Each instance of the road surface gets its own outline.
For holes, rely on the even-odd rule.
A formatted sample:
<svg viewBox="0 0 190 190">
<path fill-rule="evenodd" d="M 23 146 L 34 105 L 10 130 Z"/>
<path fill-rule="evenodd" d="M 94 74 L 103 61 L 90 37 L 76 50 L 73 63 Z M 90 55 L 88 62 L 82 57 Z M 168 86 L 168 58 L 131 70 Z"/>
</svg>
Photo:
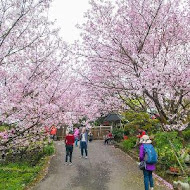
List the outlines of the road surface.
<svg viewBox="0 0 190 190">
<path fill-rule="evenodd" d="M 52 158 L 47 176 L 33 189 L 36 190 L 144 190 L 142 171 L 139 170 L 135 161 L 130 158 L 127 154 L 123 152 L 119 149 L 115 148 L 111 145 L 104 145 L 102 141 L 94 141 L 90 143 L 88 147 L 89 151 L 89 155 L 88 159 L 83 158 L 79 158 L 80 154 L 80 150 L 78 147 L 74 148 L 73 157 L 73 165 L 71 166 L 64 165 L 65 149 L 63 141 L 55 142 L 56 146 L 56 155 Z M 167 188 L 157 184 L 154 190 L 167 190 Z"/>
</svg>

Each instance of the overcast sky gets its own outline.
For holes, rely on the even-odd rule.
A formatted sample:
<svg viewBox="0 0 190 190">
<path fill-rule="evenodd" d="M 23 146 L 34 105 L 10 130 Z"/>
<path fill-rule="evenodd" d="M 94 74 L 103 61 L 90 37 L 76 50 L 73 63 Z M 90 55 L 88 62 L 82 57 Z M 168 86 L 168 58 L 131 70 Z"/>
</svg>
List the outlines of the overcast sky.
<svg viewBox="0 0 190 190">
<path fill-rule="evenodd" d="M 61 28 L 61 32 L 60 33 L 63 39 L 66 41 L 71 43 L 75 40 L 79 38 L 79 32 L 76 28 L 75 26 L 77 23 L 81 23 L 83 20 L 83 13 L 87 10 L 89 6 L 88 1 L 90 0 L 53 0 L 52 5 L 49 12 L 49 18 L 52 20 L 57 20 L 56 26 L 60 27 Z"/>
</svg>

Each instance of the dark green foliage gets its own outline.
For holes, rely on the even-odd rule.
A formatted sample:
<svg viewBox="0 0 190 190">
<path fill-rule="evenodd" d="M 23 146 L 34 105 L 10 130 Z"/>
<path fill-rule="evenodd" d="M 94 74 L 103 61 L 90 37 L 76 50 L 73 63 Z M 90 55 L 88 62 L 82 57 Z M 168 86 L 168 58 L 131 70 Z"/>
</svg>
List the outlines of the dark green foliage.
<svg viewBox="0 0 190 190">
<path fill-rule="evenodd" d="M 114 128 L 112 132 L 114 136 L 114 140 L 118 142 L 120 142 L 123 138 L 124 130 L 119 128 L 115 128 L 115 130 Z"/>
<path fill-rule="evenodd" d="M 128 136 L 130 134 L 129 131 L 130 130 L 124 130 L 124 135 Z"/>
<path fill-rule="evenodd" d="M 31 165 L 35 165 L 39 162 L 42 157 L 52 155 L 54 152 L 54 147 L 53 143 L 47 143 L 46 141 L 45 145 L 43 144 L 37 144 L 34 148 L 33 146 L 27 147 L 21 148 L 23 147 L 18 148 L 13 150 L 13 149 L 8 152 L 6 158 L 6 163 L 16 162 L 25 162 Z"/>
<path fill-rule="evenodd" d="M 99 117 L 98 119 L 94 121 L 94 125 L 97 126 L 99 126 L 103 124 L 105 117 L 106 116 L 101 116 L 103 117 Z"/>
<path fill-rule="evenodd" d="M 190 129 L 186 130 L 182 132 L 183 137 L 186 141 L 190 141 Z"/>
<path fill-rule="evenodd" d="M 160 126 L 159 121 L 158 119 L 151 119 L 149 114 L 145 112 L 139 112 L 139 113 L 131 111 L 130 111 L 123 113 L 125 119 L 123 120 L 128 121 L 125 125 L 125 130 L 127 130 L 131 133 L 130 134 L 134 135 L 139 128 L 146 130 L 151 133 L 153 133 L 160 130 Z"/>
</svg>

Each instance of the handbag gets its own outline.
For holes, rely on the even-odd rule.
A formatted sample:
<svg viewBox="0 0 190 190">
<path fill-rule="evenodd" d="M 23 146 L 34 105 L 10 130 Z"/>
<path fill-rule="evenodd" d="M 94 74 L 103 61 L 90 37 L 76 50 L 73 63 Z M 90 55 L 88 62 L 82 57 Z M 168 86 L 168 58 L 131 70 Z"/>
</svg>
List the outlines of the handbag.
<svg viewBox="0 0 190 190">
<path fill-rule="evenodd" d="M 146 162 L 145 161 L 141 161 L 139 164 L 139 169 L 141 170 L 145 170 L 146 168 Z"/>
</svg>

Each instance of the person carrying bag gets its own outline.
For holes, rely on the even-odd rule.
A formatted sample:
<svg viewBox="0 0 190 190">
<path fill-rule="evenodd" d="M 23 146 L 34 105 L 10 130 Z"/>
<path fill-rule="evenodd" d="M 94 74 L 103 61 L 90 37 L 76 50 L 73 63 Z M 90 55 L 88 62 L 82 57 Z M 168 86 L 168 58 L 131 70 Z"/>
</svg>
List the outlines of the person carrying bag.
<svg viewBox="0 0 190 190">
<path fill-rule="evenodd" d="M 151 144 L 152 142 L 149 137 L 148 135 L 143 135 L 140 139 L 140 147 L 139 156 L 140 162 L 139 167 L 142 171 L 143 169 L 144 181 L 145 190 L 149 190 L 149 186 L 150 188 L 150 190 L 153 190 L 154 188 L 154 183 L 152 175 L 152 173 L 156 168 L 157 158 L 157 154 L 152 144 Z"/>
</svg>

